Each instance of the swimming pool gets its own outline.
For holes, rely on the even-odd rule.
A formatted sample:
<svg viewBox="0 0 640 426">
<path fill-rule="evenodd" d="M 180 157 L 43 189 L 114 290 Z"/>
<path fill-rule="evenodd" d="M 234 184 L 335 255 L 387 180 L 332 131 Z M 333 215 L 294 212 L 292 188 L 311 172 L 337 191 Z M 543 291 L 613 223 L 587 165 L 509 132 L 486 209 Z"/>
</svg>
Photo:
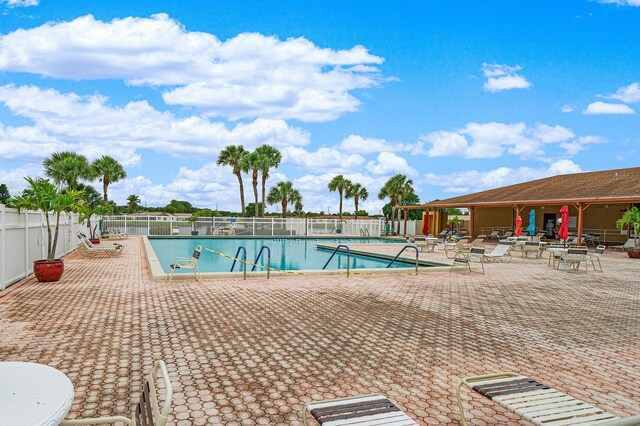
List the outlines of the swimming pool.
<svg viewBox="0 0 640 426">
<path fill-rule="evenodd" d="M 317 244 L 334 244 L 403 243 L 405 240 L 395 240 L 372 238 L 278 238 L 273 239 L 253 238 L 161 238 L 149 237 L 149 241 L 165 274 L 174 257 L 190 257 L 197 245 L 217 251 L 234 257 L 239 246 L 244 246 L 247 251 L 247 258 L 248 262 L 254 262 L 256 256 L 262 246 L 268 246 L 271 250 L 271 267 L 278 270 L 321 270 L 331 255 L 331 251 L 316 248 Z M 199 260 L 199 267 L 202 272 L 230 272 L 233 260 L 204 250 Z M 390 260 L 357 254 L 352 254 L 350 258 L 350 269 L 379 268 L 386 268 Z M 346 253 L 338 252 L 325 270 L 346 269 L 347 259 Z M 395 268 L 411 268 L 414 264 L 396 262 L 390 267 Z M 266 252 L 257 263 L 266 266 L 267 261 Z M 242 271 L 237 263 L 233 271 Z"/>
</svg>

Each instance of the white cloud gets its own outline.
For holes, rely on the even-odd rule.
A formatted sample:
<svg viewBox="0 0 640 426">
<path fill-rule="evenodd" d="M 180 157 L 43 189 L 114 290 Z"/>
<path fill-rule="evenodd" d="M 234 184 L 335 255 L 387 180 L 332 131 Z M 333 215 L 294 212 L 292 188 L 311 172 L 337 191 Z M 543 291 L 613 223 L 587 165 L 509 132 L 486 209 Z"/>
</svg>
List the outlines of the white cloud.
<svg viewBox="0 0 640 426">
<path fill-rule="evenodd" d="M 0 0 L 0 3 L 6 3 L 8 7 L 29 7 L 36 6 L 39 4 L 39 0 Z"/>
<path fill-rule="evenodd" d="M 289 164 L 307 169 L 313 171 L 332 171 L 337 173 L 354 169 L 363 166 L 366 161 L 364 157 L 358 154 L 342 154 L 338 149 L 324 147 L 320 148 L 314 152 L 311 152 L 299 147 L 287 147 L 282 150 L 283 159 L 283 163 Z"/>
<path fill-rule="evenodd" d="M 427 144 L 431 147 L 425 151 L 424 149 L 416 150 L 416 153 L 426 153 L 429 157 L 458 156 L 466 158 L 499 158 L 506 153 L 526 158 L 544 154 L 544 145 L 564 143 L 575 138 L 575 134 L 569 129 L 562 126 L 552 126 L 544 124 L 540 124 L 530 127 L 522 123 L 511 124 L 492 122 L 488 123 L 469 123 L 463 128 L 456 131 L 436 131 L 421 137 L 419 144 Z"/>
<path fill-rule="evenodd" d="M 62 94 L 54 90 L 44 90 L 34 86 L 18 86 L 0 86 L 0 102 L 15 114 L 33 121 L 33 126 L 8 126 L 0 124 L 0 158 L 15 159 L 40 159 L 57 150 L 75 150 L 92 158 L 108 153 L 127 165 L 133 165 L 141 161 L 137 149 L 148 149 L 177 156 L 194 158 L 215 157 L 221 148 L 231 143 L 242 144 L 248 149 L 267 143 L 280 148 L 308 144 L 310 136 L 306 130 L 289 126 L 283 120 L 258 119 L 248 123 L 239 123 L 230 129 L 223 123 L 211 121 L 204 117 L 192 116 L 181 118 L 171 113 L 156 110 L 145 101 L 131 102 L 122 107 L 109 106 L 107 98 L 99 95 L 82 96 L 72 93 Z"/>
<path fill-rule="evenodd" d="M 586 145 L 593 144 L 607 143 L 607 140 L 599 136 L 590 135 L 588 136 L 580 137 L 576 140 L 562 142 L 559 146 L 565 150 L 565 155 L 573 156 L 586 149 Z"/>
<path fill-rule="evenodd" d="M 515 66 L 510 66 L 502 64 L 493 64 L 483 63 L 482 71 L 487 80 L 483 86 L 486 91 L 495 92 L 514 89 L 525 89 L 531 87 L 531 83 L 524 77 L 517 73 L 523 68 L 519 65 Z"/>
<path fill-rule="evenodd" d="M 627 6 L 640 7 L 640 0 L 596 0 L 600 3 L 609 4 L 615 4 L 619 6 Z"/>
<path fill-rule="evenodd" d="M 589 115 L 608 114 L 622 114 L 624 115 L 635 114 L 634 110 L 628 106 L 624 104 L 614 104 L 597 101 L 588 105 L 583 114 Z"/>
<path fill-rule="evenodd" d="M 336 148 L 349 152 L 363 154 L 367 154 L 383 152 L 400 151 L 409 150 L 412 145 L 397 143 L 393 143 L 389 142 L 384 139 L 372 138 L 368 138 L 353 134 L 348 136 L 339 143 Z"/>
<path fill-rule="evenodd" d="M 409 166 L 405 158 L 399 156 L 392 152 L 381 152 L 377 157 L 377 161 L 370 161 L 366 167 L 369 172 L 378 175 L 386 175 L 396 173 L 400 173 L 408 175 L 416 175 L 417 171 L 413 168 Z"/>
<path fill-rule="evenodd" d="M 521 167 L 517 168 L 501 167 L 487 171 L 473 170 L 469 170 L 448 174 L 436 174 L 430 173 L 426 175 L 424 182 L 431 185 L 442 187 L 445 192 L 456 193 L 471 193 L 542 178 L 561 174 L 576 173 L 583 171 L 579 165 L 570 160 L 559 160 L 544 168 Z"/>
<path fill-rule="evenodd" d="M 635 103 L 640 102 L 640 83 L 634 82 L 627 86 L 620 87 L 614 94 L 606 95 L 598 95 L 598 97 L 617 100 L 626 103 Z"/>
<path fill-rule="evenodd" d="M 208 114 L 233 119 L 257 117 L 280 119 L 294 118 L 304 121 L 327 121 L 358 109 L 361 102 L 349 93 L 353 90 L 378 86 L 384 79 L 377 67 L 384 59 L 369 53 L 362 45 L 344 51 L 322 48 L 303 38 L 280 39 L 256 33 L 243 33 L 223 42 L 211 33 L 190 31 L 164 13 L 147 18 L 128 17 L 105 22 L 88 15 L 66 22 L 52 22 L 27 30 L 21 29 L 0 37 L 0 71 L 32 73 L 55 78 L 76 80 L 121 79 L 132 85 L 172 86 L 162 94 L 166 103 L 200 108 Z"/>
<path fill-rule="evenodd" d="M 563 105 L 561 108 L 561 112 L 565 113 L 569 113 L 574 111 L 574 108 L 572 106 L 568 105 Z"/>
</svg>

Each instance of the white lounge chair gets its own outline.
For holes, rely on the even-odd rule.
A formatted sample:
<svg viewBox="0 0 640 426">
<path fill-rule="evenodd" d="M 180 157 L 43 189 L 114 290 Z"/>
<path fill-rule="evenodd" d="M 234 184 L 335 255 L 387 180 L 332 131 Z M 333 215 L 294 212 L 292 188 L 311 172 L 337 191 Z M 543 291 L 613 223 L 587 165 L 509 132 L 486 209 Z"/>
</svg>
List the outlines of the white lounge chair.
<svg viewBox="0 0 640 426">
<path fill-rule="evenodd" d="M 189 258 L 185 257 L 177 257 L 173 258 L 172 263 L 169 267 L 169 273 L 167 277 L 170 283 L 174 275 L 176 269 L 189 270 L 193 270 L 196 277 L 196 280 L 200 281 L 201 276 L 198 264 L 199 258 L 201 254 L 202 250 L 202 245 L 197 245 L 194 250 L 192 257 Z"/>
<path fill-rule="evenodd" d="M 509 411 L 538 426 L 592 425 L 605 426 L 633 426 L 640 425 L 640 416 L 629 417 L 621 419 L 585 402 L 572 397 L 527 377 L 514 373 L 498 373 L 487 375 L 463 378 L 456 389 L 460 418 L 463 426 L 468 425 L 465 417 L 460 389 L 464 386 L 500 405 Z"/>
<path fill-rule="evenodd" d="M 504 232 L 506 233 L 499 238 L 501 239 L 506 239 L 513 236 L 514 232 L 512 231 L 506 231 L 508 232 Z"/>
<path fill-rule="evenodd" d="M 563 253 L 560 258 L 556 269 L 560 269 L 560 265 L 565 265 L 576 271 L 579 270 L 581 264 L 584 263 L 585 265 L 585 270 L 587 270 L 587 262 L 590 261 L 587 248 L 580 248 L 574 247 L 568 249 L 567 253 Z"/>
<path fill-rule="evenodd" d="M 525 258 L 530 258 L 532 254 L 534 256 L 533 257 L 537 259 L 541 257 L 541 253 L 542 253 L 540 245 L 540 243 L 535 241 L 526 241 L 523 248 L 522 253 L 522 257 Z"/>
<path fill-rule="evenodd" d="M 404 413 L 392 402 L 381 394 L 373 394 L 329 400 L 309 402 L 305 404 L 302 414 L 303 425 L 308 426 L 307 419 L 309 413 L 320 425 L 331 426 L 357 426 L 378 425 L 417 426 L 417 423 Z"/>
<path fill-rule="evenodd" d="M 468 271 L 471 272 L 471 263 L 473 262 L 480 263 L 482 269 L 482 273 L 485 274 L 484 265 L 485 253 L 485 249 L 480 247 L 471 247 L 469 252 L 460 251 L 456 252 L 456 255 L 450 267 L 450 273 L 455 266 L 466 266 Z"/>
<path fill-rule="evenodd" d="M 510 256 L 510 252 L 513 246 L 513 243 L 509 241 L 500 241 L 490 254 L 484 254 L 484 260 L 491 261 L 500 260 L 502 263 L 506 256 Z"/>
<path fill-rule="evenodd" d="M 617 250 L 626 251 L 626 250 L 634 248 L 635 245 L 634 238 L 630 238 L 622 245 L 609 246 L 608 248 L 611 250 Z"/>
<path fill-rule="evenodd" d="M 120 416 L 69 420 L 63 421 L 59 426 L 91 425 L 121 423 L 134 426 L 165 426 L 167 423 L 173 396 L 173 391 L 169 375 L 164 361 L 157 361 L 155 365 L 144 384 L 143 390 L 138 403 L 131 418 Z M 164 383 L 164 402 L 162 408 L 160 407 L 156 390 L 156 382 L 159 376 Z"/>
<path fill-rule="evenodd" d="M 500 239 L 499 232 L 498 230 L 494 230 L 485 238 L 488 240 L 498 240 Z"/>
<path fill-rule="evenodd" d="M 601 263 L 601 258 L 606 248 L 604 245 L 600 245 L 596 248 L 594 253 L 589 254 L 589 258 L 591 262 L 594 269 L 596 271 L 595 262 L 597 262 L 601 272 L 603 272 L 603 269 Z"/>
</svg>

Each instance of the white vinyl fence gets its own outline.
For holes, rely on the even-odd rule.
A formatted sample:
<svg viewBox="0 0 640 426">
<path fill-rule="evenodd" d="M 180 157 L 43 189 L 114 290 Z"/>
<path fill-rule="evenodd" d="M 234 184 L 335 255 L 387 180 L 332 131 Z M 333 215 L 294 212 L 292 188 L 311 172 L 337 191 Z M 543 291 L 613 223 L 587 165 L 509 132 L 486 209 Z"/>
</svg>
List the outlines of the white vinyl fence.
<svg viewBox="0 0 640 426">
<path fill-rule="evenodd" d="M 0 290 L 4 289 L 11 284 L 27 276 L 33 272 L 33 261 L 46 258 L 47 240 L 46 224 L 43 212 L 23 211 L 19 213 L 16 209 L 8 208 L 0 203 Z M 56 257 L 61 257 L 73 250 L 77 245 L 76 231 L 87 232 L 86 226 L 78 223 L 78 218 L 76 214 L 71 215 L 63 214 L 60 219 L 59 234 Z"/>
<path fill-rule="evenodd" d="M 103 229 L 107 231 L 125 233 L 129 235 L 174 236 L 183 235 L 191 235 L 193 230 L 197 231 L 199 235 L 233 235 L 256 236 L 294 236 L 338 234 L 339 219 L 287 218 L 237 218 L 234 223 L 230 217 L 199 218 L 193 225 L 185 218 L 169 216 L 128 216 L 103 216 Z M 342 223 L 342 234 L 349 235 L 379 237 L 384 228 L 383 220 L 376 219 L 367 219 L 365 220 L 348 220 Z"/>
</svg>

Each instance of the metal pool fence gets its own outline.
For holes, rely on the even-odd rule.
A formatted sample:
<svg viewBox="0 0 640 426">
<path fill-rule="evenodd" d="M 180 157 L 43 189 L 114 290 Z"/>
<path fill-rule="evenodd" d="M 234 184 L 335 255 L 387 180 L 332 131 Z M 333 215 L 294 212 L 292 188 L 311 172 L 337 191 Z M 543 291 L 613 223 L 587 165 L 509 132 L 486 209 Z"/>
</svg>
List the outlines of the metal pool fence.
<svg viewBox="0 0 640 426">
<path fill-rule="evenodd" d="M 129 235 L 170 236 L 186 236 L 196 232 L 200 235 L 230 235 L 253 236 L 294 236 L 339 234 L 378 237 L 384 228 L 383 221 L 378 219 L 352 220 L 346 220 L 341 223 L 341 232 L 339 232 L 340 219 L 286 218 L 238 218 L 234 221 L 228 217 L 200 218 L 192 224 L 185 218 L 170 216 L 128 216 L 103 216 L 103 229 L 108 231 L 125 233 Z"/>
<path fill-rule="evenodd" d="M 18 211 L 0 204 L 0 290 L 25 277 L 33 272 L 33 261 L 46 258 L 47 235 L 45 218 L 43 212 L 25 211 Z M 73 250 L 77 245 L 78 240 L 75 234 L 79 231 L 87 232 L 86 225 L 78 223 L 78 218 L 76 214 L 69 215 L 63 214 L 60 219 L 59 235 L 56 256 L 61 257 Z"/>
</svg>

